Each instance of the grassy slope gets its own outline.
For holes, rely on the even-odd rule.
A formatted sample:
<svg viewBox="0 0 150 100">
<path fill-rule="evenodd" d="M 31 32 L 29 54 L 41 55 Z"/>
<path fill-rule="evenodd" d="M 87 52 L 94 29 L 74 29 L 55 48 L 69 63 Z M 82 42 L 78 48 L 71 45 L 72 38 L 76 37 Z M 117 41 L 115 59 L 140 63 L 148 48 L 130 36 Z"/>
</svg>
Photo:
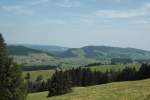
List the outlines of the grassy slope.
<svg viewBox="0 0 150 100">
<path fill-rule="evenodd" d="M 100 46 L 84 46 L 86 47 L 78 48 L 71 48 L 64 52 L 58 55 L 58 56 L 66 58 L 64 57 L 81 57 L 101 59 L 119 58 L 124 58 L 139 59 L 149 59 L 150 57 L 150 52 L 148 51 L 132 48 L 124 48 L 116 47 Z"/>
<path fill-rule="evenodd" d="M 31 53 L 45 53 L 45 52 L 38 50 L 33 49 L 22 46 L 20 46 L 11 45 L 7 46 L 8 49 L 8 53 L 11 55 L 27 55 Z"/>
<path fill-rule="evenodd" d="M 101 85 L 92 86 L 88 87 L 79 87 L 73 88 L 73 92 L 60 96 L 57 96 L 49 98 L 45 97 L 47 96 L 47 92 L 37 93 L 29 94 L 27 100 L 150 100 L 150 79 L 146 79 L 148 80 L 137 81 L 125 82 L 118 82 L 112 83 Z"/>
</svg>

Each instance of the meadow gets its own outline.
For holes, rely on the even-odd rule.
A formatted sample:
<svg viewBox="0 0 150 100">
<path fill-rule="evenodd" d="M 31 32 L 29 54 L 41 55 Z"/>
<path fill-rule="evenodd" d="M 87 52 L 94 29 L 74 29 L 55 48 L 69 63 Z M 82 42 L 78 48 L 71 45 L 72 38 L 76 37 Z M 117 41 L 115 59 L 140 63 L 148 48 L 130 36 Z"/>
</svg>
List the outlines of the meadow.
<svg viewBox="0 0 150 100">
<path fill-rule="evenodd" d="M 46 80 L 50 77 L 52 76 L 55 71 L 56 70 L 40 70 L 38 71 L 24 71 L 23 74 L 24 78 L 27 74 L 28 73 L 30 73 L 31 78 L 34 82 L 38 76 L 41 75 L 42 75 L 44 80 Z"/>
<path fill-rule="evenodd" d="M 103 65 L 88 67 L 94 71 L 96 70 L 97 71 L 106 72 L 108 69 L 108 71 L 112 70 L 116 71 L 120 71 L 127 67 L 134 68 L 136 68 L 137 71 L 140 67 L 140 64 L 119 64 L 115 65 Z"/>
<path fill-rule="evenodd" d="M 150 100 L 150 79 L 146 79 L 148 80 L 133 81 L 123 82 L 117 82 L 106 84 L 93 86 L 85 87 L 77 87 L 73 88 L 73 91 L 64 95 L 51 97 L 49 98 L 47 97 L 48 93 L 49 92 L 33 93 L 29 94 L 27 98 L 27 100 Z"/>
<path fill-rule="evenodd" d="M 139 64 L 130 64 L 122 65 L 124 64 L 120 64 L 116 65 L 103 65 L 88 67 L 94 71 L 97 70 L 95 71 L 99 71 L 104 72 L 108 70 L 108 71 L 111 70 L 116 70 L 114 71 L 122 70 L 127 67 L 134 67 L 138 70 L 140 66 Z M 50 77 L 52 76 L 55 71 L 56 70 L 40 70 L 36 71 L 25 71 L 23 72 L 23 76 L 26 76 L 27 73 L 30 73 L 31 77 L 32 80 L 36 80 L 37 76 L 42 75 L 44 80 L 46 80 Z"/>
</svg>

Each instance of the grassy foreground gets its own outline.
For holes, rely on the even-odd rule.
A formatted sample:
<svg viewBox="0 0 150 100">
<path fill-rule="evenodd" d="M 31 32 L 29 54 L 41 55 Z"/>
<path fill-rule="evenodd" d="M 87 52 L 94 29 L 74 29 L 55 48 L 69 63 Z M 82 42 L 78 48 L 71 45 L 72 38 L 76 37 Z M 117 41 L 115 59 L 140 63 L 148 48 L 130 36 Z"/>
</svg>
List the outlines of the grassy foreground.
<svg viewBox="0 0 150 100">
<path fill-rule="evenodd" d="M 135 81 L 125 82 L 117 82 L 101 85 L 92 86 L 88 87 L 79 87 L 73 88 L 73 92 L 60 96 L 57 96 L 49 98 L 46 97 L 48 93 L 49 92 L 45 92 L 29 94 L 27 100 L 150 100 L 150 79 L 146 79 L 148 80 Z"/>
</svg>

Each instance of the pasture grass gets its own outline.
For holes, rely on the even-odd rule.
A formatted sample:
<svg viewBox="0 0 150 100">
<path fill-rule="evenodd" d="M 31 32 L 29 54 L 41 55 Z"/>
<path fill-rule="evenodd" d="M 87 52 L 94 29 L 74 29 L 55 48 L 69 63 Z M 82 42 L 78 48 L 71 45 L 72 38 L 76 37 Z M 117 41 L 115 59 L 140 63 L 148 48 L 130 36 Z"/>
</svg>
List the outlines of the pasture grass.
<svg viewBox="0 0 150 100">
<path fill-rule="evenodd" d="M 24 71 L 23 74 L 24 78 L 27 74 L 28 73 L 30 73 L 31 78 L 34 82 L 38 76 L 41 75 L 42 75 L 44 80 L 46 80 L 52 76 L 55 71 L 56 70 L 40 70 L 36 71 Z"/>
<path fill-rule="evenodd" d="M 117 82 L 106 84 L 93 86 L 85 87 L 77 87 L 73 88 L 73 91 L 69 93 L 59 96 L 50 97 L 50 98 L 47 97 L 48 93 L 49 92 L 33 93 L 28 95 L 27 100 L 150 100 L 150 79 L 146 79 L 148 80 L 135 81 L 121 82 Z"/>
<path fill-rule="evenodd" d="M 115 65 L 103 65 L 88 67 L 94 71 L 96 70 L 97 71 L 106 72 L 107 70 L 110 71 L 108 70 L 120 71 L 126 68 L 126 67 L 135 68 L 138 70 L 139 69 L 141 65 L 139 64 L 119 64 Z"/>
</svg>

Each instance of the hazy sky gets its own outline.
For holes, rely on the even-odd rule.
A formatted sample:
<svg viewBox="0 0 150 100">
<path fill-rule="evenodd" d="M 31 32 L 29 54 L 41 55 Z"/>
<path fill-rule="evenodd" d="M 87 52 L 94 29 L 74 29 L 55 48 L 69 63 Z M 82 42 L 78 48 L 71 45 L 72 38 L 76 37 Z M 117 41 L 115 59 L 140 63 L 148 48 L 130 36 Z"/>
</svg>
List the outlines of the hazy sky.
<svg viewBox="0 0 150 100">
<path fill-rule="evenodd" d="M 56 45 L 72 47 L 79 47 L 87 45 L 101 45 L 114 46 L 129 47 L 133 47 L 150 50 L 150 0 L 0 0 L 0 31 L 4 36 L 6 41 L 11 44 L 18 43 L 35 44 Z"/>
</svg>

